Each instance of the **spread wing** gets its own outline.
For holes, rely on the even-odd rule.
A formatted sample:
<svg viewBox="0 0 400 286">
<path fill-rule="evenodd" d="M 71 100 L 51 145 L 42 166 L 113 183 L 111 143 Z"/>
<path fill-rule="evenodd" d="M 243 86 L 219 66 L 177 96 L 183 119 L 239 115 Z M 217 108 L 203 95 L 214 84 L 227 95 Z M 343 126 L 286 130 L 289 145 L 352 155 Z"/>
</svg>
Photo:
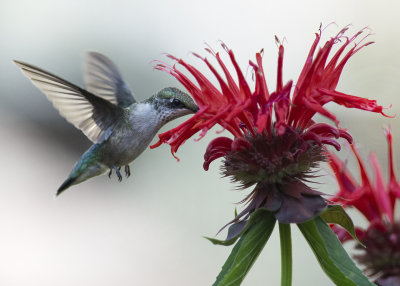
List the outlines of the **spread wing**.
<svg viewBox="0 0 400 286">
<path fill-rule="evenodd" d="M 85 73 L 85 83 L 88 91 L 109 101 L 123 108 L 127 107 L 133 103 L 136 103 L 129 88 L 122 78 L 117 68 L 110 59 L 99 53 L 95 52 L 89 52 L 86 54 Z"/>
<path fill-rule="evenodd" d="M 31 80 L 33 84 L 41 90 L 53 104 L 62 116 L 85 134 L 89 139 L 95 143 L 99 142 L 111 132 L 116 123 L 120 121 L 123 116 L 123 109 L 113 104 L 108 101 L 89 92 L 35 66 L 19 61 L 14 61 L 21 69 L 23 73 Z"/>
</svg>

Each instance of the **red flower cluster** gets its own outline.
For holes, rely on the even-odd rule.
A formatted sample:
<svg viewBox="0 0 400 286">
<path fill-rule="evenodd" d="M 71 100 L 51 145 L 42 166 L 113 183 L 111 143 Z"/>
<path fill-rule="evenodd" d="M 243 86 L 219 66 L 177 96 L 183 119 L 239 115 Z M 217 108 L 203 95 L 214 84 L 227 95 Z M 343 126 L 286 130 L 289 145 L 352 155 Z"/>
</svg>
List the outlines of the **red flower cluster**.
<svg viewBox="0 0 400 286">
<path fill-rule="evenodd" d="M 378 275 L 378 285 L 399 285 L 393 282 L 400 283 L 400 223 L 395 221 L 394 210 L 395 212 L 395 204 L 400 195 L 400 184 L 396 177 L 394 170 L 392 139 L 391 129 L 385 131 L 388 144 L 389 162 L 389 182 L 385 184 L 378 161 L 374 152 L 370 156 L 370 163 L 373 169 L 375 179 L 373 184 L 367 173 L 365 165 L 356 149 L 352 145 L 352 150 L 357 159 L 360 170 L 361 183 L 357 183 L 343 162 L 338 159 L 334 154 L 329 154 L 330 160 L 330 165 L 334 172 L 339 186 L 339 191 L 332 200 L 347 207 L 354 207 L 363 214 L 369 223 L 368 229 L 356 228 L 356 232 L 359 239 L 367 248 L 356 246 L 362 253 L 354 257 L 367 268 L 366 270 L 369 275 Z M 353 239 L 344 229 L 337 226 L 331 226 L 342 242 Z"/>
<path fill-rule="evenodd" d="M 389 164 L 390 176 L 388 184 L 385 186 L 380 167 L 377 158 L 373 152 L 370 156 L 370 162 L 374 171 L 375 177 L 375 184 L 372 183 L 367 173 L 366 168 L 359 154 L 353 145 L 351 146 L 360 168 L 361 185 L 354 179 L 344 163 L 338 157 L 332 153 L 329 154 L 330 160 L 330 165 L 334 172 L 339 186 L 339 191 L 332 200 L 345 206 L 350 206 L 354 207 L 361 212 L 370 223 L 370 227 L 380 227 L 385 228 L 385 225 L 394 223 L 394 206 L 397 198 L 400 198 L 400 185 L 396 178 L 393 164 L 392 135 L 389 129 L 385 132 L 388 143 L 389 151 Z M 350 235 L 340 231 L 338 234 L 342 242 L 352 238 Z M 358 228 L 358 235 L 363 236 L 365 231 Z"/>
<path fill-rule="evenodd" d="M 163 63 L 157 64 L 156 69 L 167 71 L 178 80 L 193 97 L 200 109 L 195 115 L 177 127 L 159 135 L 159 142 L 152 146 L 153 148 L 165 143 L 169 144 L 173 155 L 185 141 L 199 131 L 201 139 L 213 125 L 218 124 L 231 133 L 235 138 L 219 137 L 210 142 L 205 153 L 204 170 L 208 169 L 211 162 L 218 158 L 224 157 L 222 169 L 225 176 L 230 176 L 244 187 L 257 185 L 244 201 L 249 203 L 245 210 L 240 213 L 235 220 L 245 219 L 257 208 L 264 207 L 273 212 L 278 220 L 284 223 L 303 222 L 315 216 L 325 208 L 326 204 L 320 193 L 313 190 L 304 183 L 312 177 L 319 163 L 325 160 L 325 145 L 331 145 L 340 151 L 340 145 L 336 140 L 340 137 L 352 142 L 350 134 L 338 127 L 339 122 L 337 117 L 324 108 L 325 103 L 332 102 L 347 107 L 382 113 L 383 107 L 377 105 L 376 101 L 341 93 L 336 88 L 343 68 L 352 55 L 372 42 L 364 42 L 366 36 L 356 43 L 356 39 L 365 31 L 361 31 L 350 37 L 345 37 L 346 27 L 317 50 L 321 37 L 321 31 L 317 33 L 301 73 L 294 88 L 291 80 L 284 85 L 282 76 L 284 47 L 279 43 L 276 91 L 270 92 L 267 85 L 262 63 L 262 53 L 256 53 L 256 62 L 249 61 L 255 76 L 255 87 L 252 91 L 236 61 L 233 52 L 223 45 L 236 72 L 237 80 L 235 81 L 219 54 L 210 49 L 206 49 L 217 61 L 224 76 L 219 73 L 208 60 L 197 55 L 206 65 L 219 83 L 219 88 L 215 87 L 208 79 L 193 66 L 180 59 L 168 56 L 184 68 L 196 79 L 197 85 L 174 66 L 168 66 Z M 316 112 L 334 121 L 336 126 L 323 123 L 315 123 L 312 119 Z M 328 59 L 334 45 L 339 45 L 338 50 Z"/>
<path fill-rule="evenodd" d="M 158 64 L 155 68 L 170 73 L 183 85 L 192 96 L 200 109 L 194 116 L 177 127 L 159 135 L 159 141 L 151 147 L 156 148 L 163 143 L 169 144 L 174 155 L 179 147 L 189 138 L 201 130 L 200 139 L 204 136 L 209 129 L 218 124 L 233 134 L 235 138 L 241 138 L 247 133 L 271 133 L 273 129 L 278 130 L 281 135 L 285 126 L 307 131 L 302 135 L 321 144 L 330 144 L 339 149 L 339 145 L 332 138 L 344 137 L 351 141 L 349 134 L 326 124 L 314 124 L 311 120 L 315 113 L 319 113 L 333 120 L 337 126 L 339 122 L 335 116 L 323 107 L 328 102 L 334 102 L 349 108 L 355 108 L 375 112 L 382 113 L 383 107 L 377 105 L 375 100 L 371 100 L 342 93 L 336 90 L 340 75 L 349 58 L 362 48 L 373 42 L 362 43 L 365 37 L 344 54 L 345 49 L 364 31 L 359 32 L 349 39 L 343 35 L 349 29 L 346 27 L 328 41 L 314 56 L 321 38 L 321 32 L 317 33 L 291 98 L 292 80 L 284 85 L 282 74 L 284 49 L 283 45 L 279 45 L 277 78 L 276 91 L 269 93 L 262 64 L 262 53 L 256 53 L 256 63 L 249 62 L 255 73 L 255 88 L 253 93 L 235 59 L 233 51 L 222 45 L 228 54 L 237 74 L 237 84 L 219 55 L 210 49 L 205 49 L 215 57 L 225 76 L 225 80 L 210 63 L 207 58 L 201 58 L 198 54 L 194 54 L 203 60 L 219 82 L 220 90 L 213 85 L 205 76 L 194 67 L 182 60 L 169 55 L 169 57 L 185 68 L 196 79 L 198 86 L 174 66 L 168 66 L 162 63 Z M 227 151 L 236 145 L 229 147 L 225 139 L 214 141 L 207 150 L 208 158 L 205 169 L 212 160 L 222 156 Z M 334 44 L 342 45 L 328 62 L 328 57 Z M 275 114 L 275 122 L 272 121 Z"/>
</svg>

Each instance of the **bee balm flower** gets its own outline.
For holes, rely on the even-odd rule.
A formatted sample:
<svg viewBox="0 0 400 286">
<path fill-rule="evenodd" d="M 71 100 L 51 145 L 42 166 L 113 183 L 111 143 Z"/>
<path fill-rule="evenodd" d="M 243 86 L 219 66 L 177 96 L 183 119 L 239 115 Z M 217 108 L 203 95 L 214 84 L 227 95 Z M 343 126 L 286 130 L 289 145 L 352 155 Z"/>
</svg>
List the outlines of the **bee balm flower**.
<svg viewBox="0 0 400 286">
<path fill-rule="evenodd" d="M 208 67 L 219 83 L 219 89 L 193 66 L 180 59 L 169 56 L 194 77 L 198 84 L 193 83 L 187 76 L 176 67 L 160 63 L 155 68 L 168 72 L 178 80 L 193 97 L 200 109 L 195 115 L 177 127 L 159 135 L 159 142 L 152 146 L 153 148 L 165 143 L 170 144 L 173 155 L 188 138 L 200 131 L 200 139 L 217 123 L 231 133 L 234 138 L 218 137 L 210 142 L 204 156 L 204 169 L 208 170 L 210 163 L 216 159 L 223 157 L 222 168 L 223 175 L 230 177 L 244 188 L 255 186 L 252 192 L 242 201 L 248 203 L 243 211 L 239 213 L 233 222 L 246 220 L 255 209 L 263 207 L 274 213 L 277 220 L 283 223 L 298 223 L 306 221 L 317 215 L 325 208 L 326 204 L 320 193 L 310 188 L 306 182 L 313 178 L 320 162 L 326 161 L 326 146 L 330 145 L 340 151 L 339 137 L 351 142 L 351 135 L 339 127 L 339 121 L 336 116 L 323 107 L 326 103 L 333 102 L 346 107 L 381 113 L 383 108 L 377 105 L 376 101 L 350 95 L 337 91 L 336 87 L 343 68 L 352 55 L 371 42 L 360 41 L 355 43 L 362 31 L 351 37 L 345 37 L 346 27 L 327 42 L 317 51 L 322 32 L 317 33 L 295 87 L 291 81 L 284 84 L 282 75 L 284 50 L 283 44 L 279 45 L 276 89 L 272 93 L 268 90 L 260 52 L 256 54 L 255 62 L 249 61 L 255 75 L 255 87 L 251 89 L 238 65 L 233 52 L 223 45 L 235 70 L 237 81 L 233 78 L 219 54 L 209 49 L 205 49 L 216 59 L 224 75 L 219 74 L 207 59 L 197 55 Z M 324 123 L 316 123 L 312 119 L 317 112 L 335 122 L 335 126 Z M 336 44 L 339 48 L 328 61 L 328 57 Z"/>
<path fill-rule="evenodd" d="M 369 223 L 368 229 L 356 228 L 358 239 L 367 247 L 355 246 L 361 252 L 353 257 L 362 265 L 365 266 L 366 274 L 377 278 L 377 284 L 382 286 L 391 285 L 400 285 L 400 223 L 395 220 L 394 212 L 396 200 L 400 197 L 400 185 L 395 174 L 394 168 L 391 132 L 389 128 L 386 132 L 386 137 L 388 142 L 389 156 L 389 180 L 387 184 L 384 182 L 380 167 L 375 154 L 371 154 L 370 159 L 370 163 L 374 171 L 375 177 L 375 182 L 372 181 L 367 174 L 366 167 L 355 148 L 352 146 L 353 152 L 357 159 L 359 165 L 361 178 L 361 183 L 357 183 L 347 168 L 345 164 L 338 159 L 334 154 L 330 154 L 331 159 L 330 164 L 335 174 L 340 189 L 333 200 L 348 207 L 353 207 L 362 213 Z M 343 229 L 337 226 L 332 226 L 333 230 L 335 231 L 342 243 L 353 238 Z"/>
</svg>

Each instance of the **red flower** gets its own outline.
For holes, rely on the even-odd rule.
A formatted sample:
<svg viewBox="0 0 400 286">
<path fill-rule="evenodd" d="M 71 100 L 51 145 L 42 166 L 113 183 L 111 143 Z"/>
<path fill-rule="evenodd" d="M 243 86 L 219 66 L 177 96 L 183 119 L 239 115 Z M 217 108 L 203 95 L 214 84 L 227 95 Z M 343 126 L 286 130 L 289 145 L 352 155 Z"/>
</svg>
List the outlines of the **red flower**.
<svg viewBox="0 0 400 286">
<path fill-rule="evenodd" d="M 354 207 L 362 213 L 369 222 L 369 227 L 365 230 L 361 228 L 356 228 L 358 238 L 367 248 L 356 247 L 363 252 L 355 257 L 359 262 L 365 266 L 369 275 L 378 275 L 378 281 L 379 285 L 396 285 L 391 283 L 396 279 L 400 279 L 400 223 L 395 221 L 394 214 L 396 200 L 400 197 L 400 185 L 395 175 L 394 170 L 391 129 L 385 131 L 388 144 L 389 162 L 389 182 L 385 184 L 379 164 L 374 153 L 370 154 L 370 163 L 373 169 L 375 178 L 374 183 L 368 176 L 365 165 L 356 149 L 352 145 L 352 150 L 357 159 L 360 170 L 361 183 L 358 183 L 352 176 L 344 163 L 337 158 L 334 154 L 330 153 L 330 165 L 334 172 L 339 186 L 339 191 L 332 200 L 347 207 Z M 332 226 L 333 230 L 338 234 L 339 239 L 344 242 L 353 238 L 344 230 L 337 226 Z"/>
<path fill-rule="evenodd" d="M 168 56 L 184 68 L 197 80 L 197 85 L 174 66 L 159 63 L 156 68 L 168 72 L 178 80 L 193 97 L 200 109 L 195 115 L 177 127 L 159 135 L 159 142 L 151 147 L 155 148 L 163 143 L 169 144 L 173 155 L 186 140 L 200 131 L 201 139 L 211 127 L 218 124 L 231 133 L 234 138 L 220 137 L 209 142 L 205 155 L 204 170 L 208 169 L 211 162 L 220 157 L 224 157 L 222 170 L 224 174 L 241 183 L 243 187 L 257 186 L 245 200 L 250 204 L 237 216 L 236 220 L 247 218 L 250 213 L 259 207 L 265 207 L 274 212 L 277 219 L 282 222 L 303 222 L 317 215 L 326 205 L 325 200 L 320 197 L 321 193 L 312 190 L 304 183 L 310 178 L 320 162 L 325 160 L 325 145 L 331 145 L 340 151 L 340 144 L 336 141 L 340 136 L 351 142 L 350 134 L 338 127 L 339 121 L 334 115 L 324 108 L 325 103 L 333 102 L 347 107 L 382 113 L 383 107 L 377 105 L 375 101 L 342 93 L 336 90 L 340 75 L 350 57 L 371 42 L 362 43 L 365 37 L 355 44 L 356 39 L 363 31 L 349 38 L 344 35 L 348 28 L 344 28 L 334 37 L 329 40 L 316 52 L 321 36 L 321 31 L 317 33 L 302 71 L 292 92 L 292 80 L 284 84 L 282 74 L 284 49 L 283 44 L 279 44 L 276 90 L 271 93 L 268 89 L 262 64 L 262 53 L 256 53 L 256 63 L 249 61 L 255 75 L 255 87 L 252 91 L 236 61 L 233 52 L 223 45 L 237 74 L 237 83 L 233 78 L 219 54 L 209 49 L 205 49 L 215 58 L 223 72 L 224 78 L 217 71 L 208 60 L 197 55 L 208 67 L 219 83 L 219 89 L 194 67 L 180 59 Z M 312 119 L 316 112 L 336 122 L 336 127 L 323 123 L 315 123 Z M 339 48 L 329 61 L 328 58 L 333 47 L 338 44 Z M 351 45 L 349 51 L 344 50 Z"/>
</svg>

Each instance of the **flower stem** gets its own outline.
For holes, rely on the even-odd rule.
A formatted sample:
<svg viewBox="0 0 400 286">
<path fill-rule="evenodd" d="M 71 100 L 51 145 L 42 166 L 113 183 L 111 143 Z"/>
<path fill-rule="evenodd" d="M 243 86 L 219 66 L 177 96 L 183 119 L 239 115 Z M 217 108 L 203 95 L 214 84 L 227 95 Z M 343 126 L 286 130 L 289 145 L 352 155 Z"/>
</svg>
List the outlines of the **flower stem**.
<svg viewBox="0 0 400 286">
<path fill-rule="evenodd" d="M 292 250 L 291 235 L 291 231 L 290 224 L 287 224 L 279 223 L 280 240 L 281 246 L 281 286 L 291 286 L 292 284 Z"/>
</svg>

